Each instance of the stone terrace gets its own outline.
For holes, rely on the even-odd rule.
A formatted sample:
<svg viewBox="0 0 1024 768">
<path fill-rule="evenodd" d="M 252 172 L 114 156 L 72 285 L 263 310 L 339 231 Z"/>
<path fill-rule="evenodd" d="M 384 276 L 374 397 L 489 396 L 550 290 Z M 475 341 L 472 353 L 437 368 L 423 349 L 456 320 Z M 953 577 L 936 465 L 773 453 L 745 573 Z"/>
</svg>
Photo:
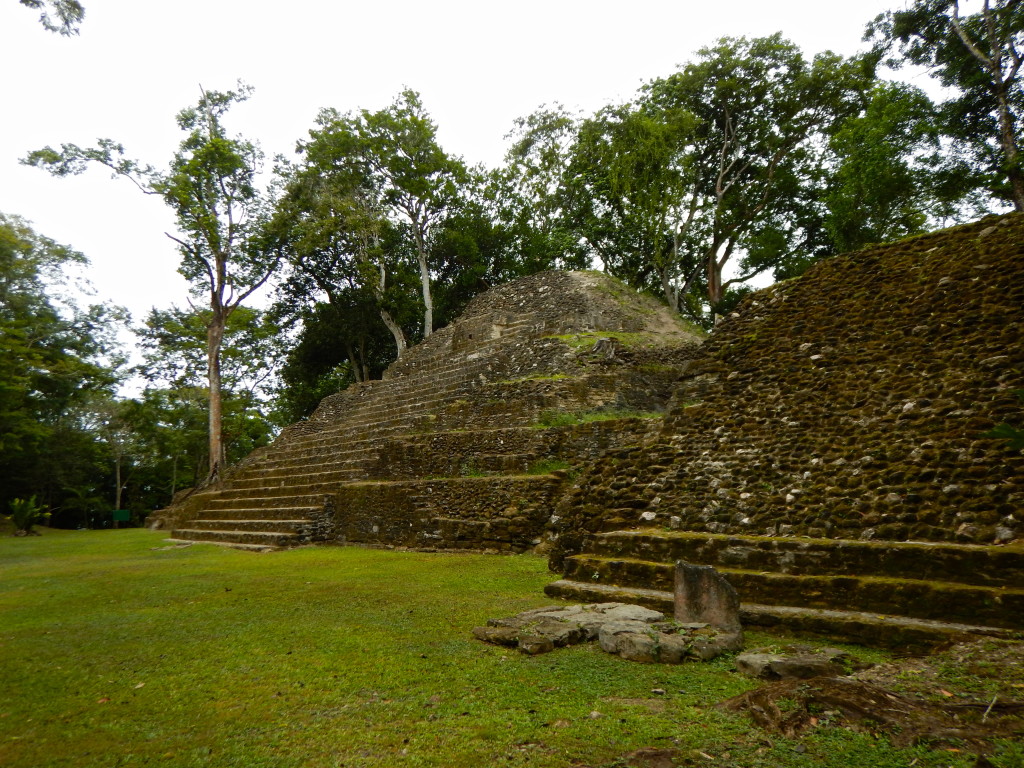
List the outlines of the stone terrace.
<svg viewBox="0 0 1024 768">
<path fill-rule="evenodd" d="M 747 623 L 777 624 L 899 646 L 973 626 L 982 632 L 1024 628 L 1024 457 L 984 434 L 999 422 L 1021 423 L 1022 404 L 1013 392 L 1024 387 L 1024 216 L 1010 215 L 820 262 L 803 277 L 754 294 L 718 328 L 686 370 L 661 433 L 631 447 L 615 448 L 587 466 L 559 503 L 550 534 L 557 539 L 551 565 L 565 573 L 547 592 L 574 599 L 628 600 L 658 606 L 667 605 L 671 565 L 677 557 L 722 568 L 742 596 Z"/>
<path fill-rule="evenodd" d="M 272 445 L 255 453 L 212 488 L 198 492 L 164 513 L 175 539 L 214 542 L 261 550 L 316 542 L 357 543 L 424 548 L 521 550 L 537 544 L 569 466 L 594 458 L 606 449 L 638 442 L 653 420 L 628 416 L 630 412 L 663 409 L 683 362 L 695 353 L 697 338 L 655 303 L 637 296 L 615 281 L 599 274 L 546 272 L 479 295 L 459 320 L 410 350 L 388 369 L 383 380 L 356 385 L 324 400 L 309 420 L 286 428 Z M 608 420 L 557 425 L 550 417 L 557 414 L 603 414 Z"/>
</svg>

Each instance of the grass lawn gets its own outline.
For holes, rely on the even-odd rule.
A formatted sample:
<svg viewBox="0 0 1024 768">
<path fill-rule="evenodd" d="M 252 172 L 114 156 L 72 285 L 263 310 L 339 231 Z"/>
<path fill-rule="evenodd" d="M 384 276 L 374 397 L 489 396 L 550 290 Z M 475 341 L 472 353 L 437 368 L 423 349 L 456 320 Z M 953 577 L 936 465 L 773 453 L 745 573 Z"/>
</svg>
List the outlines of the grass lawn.
<svg viewBox="0 0 1024 768">
<path fill-rule="evenodd" d="M 532 658 L 473 640 L 469 630 L 487 619 L 550 603 L 540 590 L 552 578 L 543 559 L 531 556 L 450 555 L 343 548 L 307 548 L 261 555 L 208 546 L 167 548 L 163 533 L 140 530 L 73 532 L 44 530 L 39 538 L 0 537 L 0 767 L 17 768 L 112 766 L 440 766 L 451 768 L 489 766 L 621 766 L 621 756 L 643 747 L 680 749 L 679 765 L 754 766 L 958 766 L 974 766 L 974 756 L 924 747 L 895 751 L 886 739 L 825 727 L 798 743 L 753 730 L 745 718 L 719 712 L 711 705 L 755 685 L 732 671 L 730 658 L 673 667 L 632 663 L 602 653 L 591 644 Z M 768 641 L 754 635 L 747 646 Z"/>
</svg>

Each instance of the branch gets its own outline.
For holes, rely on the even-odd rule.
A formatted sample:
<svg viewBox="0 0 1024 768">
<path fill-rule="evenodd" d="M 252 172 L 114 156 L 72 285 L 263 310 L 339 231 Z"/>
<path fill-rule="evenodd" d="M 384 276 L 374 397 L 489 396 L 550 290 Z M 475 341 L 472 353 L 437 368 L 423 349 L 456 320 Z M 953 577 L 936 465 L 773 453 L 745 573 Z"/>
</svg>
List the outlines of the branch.
<svg viewBox="0 0 1024 768">
<path fill-rule="evenodd" d="M 206 270 L 208 278 L 210 282 L 211 290 L 215 284 L 215 280 L 212 268 L 208 260 L 199 255 L 198 251 L 190 244 L 170 234 L 165 232 L 165 235 L 182 247 L 183 249 L 201 262 Z"/>
<path fill-rule="evenodd" d="M 283 258 L 283 252 L 278 248 L 274 261 L 261 278 L 240 295 L 236 299 L 233 304 L 229 304 L 227 308 L 229 312 L 238 306 L 253 293 L 261 287 L 276 271 Z"/>
<path fill-rule="evenodd" d="M 960 22 L 959 15 L 959 0 L 954 0 L 952 6 L 952 13 L 951 22 L 954 29 L 964 45 L 975 58 L 988 68 L 995 69 L 995 63 L 980 50 L 967 35 Z M 983 12 L 987 22 L 991 21 L 989 10 L 989 0 L 985 0 Z"/>
</svg>

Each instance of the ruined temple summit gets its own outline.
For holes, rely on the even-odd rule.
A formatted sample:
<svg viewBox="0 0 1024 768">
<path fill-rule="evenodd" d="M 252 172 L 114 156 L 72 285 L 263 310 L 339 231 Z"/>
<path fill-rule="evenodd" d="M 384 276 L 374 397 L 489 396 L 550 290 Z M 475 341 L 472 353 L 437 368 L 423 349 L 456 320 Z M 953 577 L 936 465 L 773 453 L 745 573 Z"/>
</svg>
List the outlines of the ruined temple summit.
<svg viewBox="0 0 1024 768">
<path fill-rule="evenodd" d="M 1024 271 L 1024 215 L 1013 214 L 825 260 L 801 277 L 752 294 L 704 340 L 656 303 L 597 273 L 542 273 L 476 297 L 462 318 L 407 352 L 379 381 L 361 384 L 326 399 L 308 421 L 291 427 L 233 471 L 218 488 L 198 492 L 166 513 L 176 539 L 216 541 L 260 549 L 327 541 L 438 549 L 543 550 L 562 577 L 547 587 L 548 595 L 586 601 L 626 601 L 663 609 L 671 605 L 674 561 L 714 565 L 740 593 L 744 623 L 795 628 L 871 644 L 910 646 L 967 631 L 994 634 L 1024 630 L 1024 455 L 986 433 L 999 424 L 1024 424 Z"/>
</svg>

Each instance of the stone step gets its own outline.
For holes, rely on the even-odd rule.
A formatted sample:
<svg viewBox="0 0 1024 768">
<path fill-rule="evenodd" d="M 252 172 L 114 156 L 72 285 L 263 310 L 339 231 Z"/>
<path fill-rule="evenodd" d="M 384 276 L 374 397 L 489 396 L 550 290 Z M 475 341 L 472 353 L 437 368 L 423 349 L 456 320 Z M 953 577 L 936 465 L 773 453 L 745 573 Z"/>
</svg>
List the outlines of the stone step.
<svg viewBox="0 0 1024 768">
<path fill-rule="evenodd" d="M 237 530 L 211 530 L 192 528 L 186 529 L 176 529 L 171 532 L 171 537 L 177 540 L 186 540 L 237 545 L 255 545 L 263 547 L 284 548 L 302 543 L 301 537 L 294 533 L 253 531 Z"/>
<path fill-rule="evenodd" d="M 240 490 L 245 489 L 255 491 L 284 490 L 284 489 L 304 491 L 306 493 L 317 490 L 321 486 L 330 486 L 345 482 L 359 474 L 356 470 L 348 469 L 305 473 L 277 474 L 255 473 L 251 476 L 232 479 L 231 484 L 231 490 Z"/>
<path fill-rule="evenodd" d="M 206 519 L 212 519 L 229 521 L 234 520 L 260 519 L 273 520 L 286 520 L 309 519 L 320 512 L 321 508 L 304 506 L 298 507 L 293 506 L 271 507 L 260 508 L 250 504 L 250 506 L 230 509 L 213 509 L 205 506 L 202 516 Z"/>
<path fill-rule="evenodd" d="M 288 508 L 307 510 L 322 507 L 327 494 L 323 493 L 315 494 L 297 494 L 286 489 L 271 489 L 285 492 L 263 495 L 256 493 L 250 488 L 243 492 L 224 491 L 221 495 L 209 501 L 203 508 L 219 513 L 224 511 L 253 508 L 281 509 Z M 297 516 L 304 516 L 307 512 L 302 512 Z"/>
<path fill-rule="evenodd" d="M 309 519 L 217 519 L 206 518 L 190 521 L 189 525 L 197 530 L 220 531 L 236 531 L 274 533 L 294 533 L 310 523 Z"/>
<path fill-rule="evenodd" d="M 719 568 L 719 572 L 729 581 L 743 600 L 753 603 L 823 609 L 840 609 L 905 616 L 918 619 L 946 621 L 1024 629 L 1024 590 L 911 579 L 894 579 L 855 575 L 799 575 Z M 565 578 L 571 581 L 609 584 L 626 588 L 641 587 L 671 592 L 674 586 L 675 564 L 578 554 L 565 560 Z"/>
<path fill-rule="evenodd" d="M 376 454 L 368 451 L 358 452 L 349 451 L 339 455 L 324 450 L 307 456 L 295 455 L 280 456 L 258 468 L 249 469 L 245 474 L 247 477 L 256 476 L 277 478 L 295 475 L 306 475 L 312 472 L 336 472 L 356 470 L 363 464 L 375 458 Z"/>
<path fill-rule="evenodd" d="M 853 573 L 869 573 L 880 577 L 936 581 L 1024 589 L 1024 546 L 989 546 L 936 542 L 891 542 L 729 535 L 648 529 L 591 534 L 582 547 L 586 552 L 607 557 L 625 557 L 648 561 L 672 563 L 678 560 L 724 568 L 785 573 L 797 575 L 843 575 Z"/>
<path fill-rule="evenodd" d="M 184 544 L 188 545 L 201 544 L 208 544 L 247 551 L 258 552 L 266 552 L 279 551 L 280 547 L 258 544 L 245 544 L 226 541 L 199 541 L 191 539 L 174 538 L 168 537 L 165 541 L 172 544 Z"/>
<path fill-rule="evenodd" d="M 813 635 L 838 641 L 850 642 L 872 647 L 888 648 L 906 654 L 922 653 L 936 646 L 972 635 L 1011 637 L 1015 635 L 1014 631 L 996 627 L 914 619 L 905 617 L 861 612 L 740 603 L 740 617 L 745 627 L 803 635 Z M 622 602 L 640 605 L 672 615 L 674 609 L 673 594 L 667 591 L 635 588 L 621 588 L 609 585 L 560 580 L 545 586 L 547 596 L 578 602 Z"/>
</svg>

